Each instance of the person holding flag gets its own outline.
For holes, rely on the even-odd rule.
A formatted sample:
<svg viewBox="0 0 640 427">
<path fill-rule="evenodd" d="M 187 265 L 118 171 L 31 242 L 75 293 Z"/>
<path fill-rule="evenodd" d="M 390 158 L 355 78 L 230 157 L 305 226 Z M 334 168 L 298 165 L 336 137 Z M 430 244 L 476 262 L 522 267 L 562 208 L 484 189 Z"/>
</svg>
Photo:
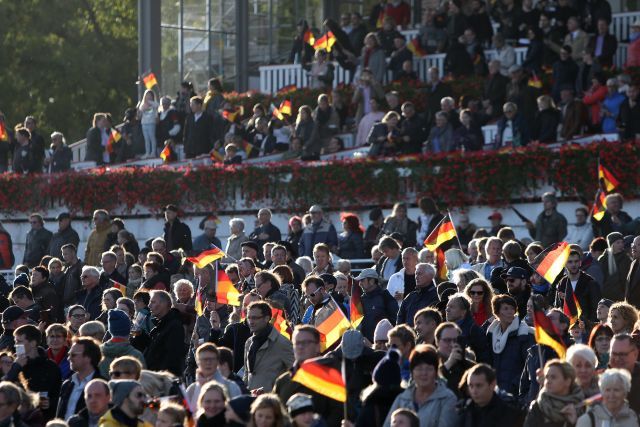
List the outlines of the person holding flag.
<svg viewBox="0 0 640 427">
<path fill-rule="evenodd" d="M 632 218 L 627 212 L 622 210 L 624 203 L 624 199 L 622 195 L 618 193 L 612 193 L 604 196 L 604 202 L 600 208 L 604 209 L 604 213 L 599 217 L 602 219 L 592 221 L 593 231 L 595 237 L 604 237 L 613 232 L 621 232 L 624 233 L 633 231 L 631 230 L 627 230 L 628 224 L 632 223 Z M 599 190 L 602 194 L 607 194 L 602 191 L 604 190 Z"/>
<path fill-rule="evenodd" d="M 565 305 L 565 302 L 568 295 L 577 299 L 578 306 L 582 308 L 583 320 L 587 320 L 591 322 L 597 322 L 596 314 L 598 303 L 601 298 L 601 292 L 600 287 L 594 279 L 586 273 L 581 270 L 581 256 L 579 252 L 575 250 L 571 250 L 565 266 L 565 272 L 556 286 L 556 294 L 554 306 L 562 309 Z M 566 291 L 571 287 L 570 292 Z"/>
</svg>

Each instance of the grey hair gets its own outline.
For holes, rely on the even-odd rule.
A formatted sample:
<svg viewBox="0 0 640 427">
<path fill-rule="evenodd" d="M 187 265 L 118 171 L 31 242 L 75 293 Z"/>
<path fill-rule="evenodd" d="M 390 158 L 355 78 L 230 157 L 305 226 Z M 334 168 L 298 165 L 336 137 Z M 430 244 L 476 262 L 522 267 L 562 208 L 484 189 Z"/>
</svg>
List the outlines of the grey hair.
<svg viewBox="0 0 640 427">
<path fill-rule="evenodd" d="M 173 284 L 173 289 L 175 297 L 178 298 L 178 289 L 181 287 L 185 287 L 183 286 L 189 287 L 190 291 L 190 293 L 193 297 L 194 291 L 194 287 L 192 283 L 189 280 L 185 279 L 180 279 Z"/>
<path fill-rule="evenodd" d="M 426 263 L 419 263 L 416 267 L 416 271 L 419 269 L 423 269 L 425 273 L 435 277 L 436 273 L 436 271 L 433 265 Z"/>
<path fill-rule="evenodd" d="M 243 219 L 239 218 L 232 218 L 229 222 L 229 224 L 230 228 L 236 225 L 240 228 L 241 231 L 243 231 L 245 227 L 245 223 Z"/>
<path fill-rule="evenodd" d="M 82 269 L 82 275 L 83 275 L 87 274 L 95 277 L 99 277 L 100 276 L 100 272 L 99 271 L 96 267 L 84 265 Z"/>
<path fill-rule="evenodd" d="M 627 370 L 623 369 L 613 368 L 609 368 L 602 373 L 599 379 L 598 383 L 600 390 L 613 383 L 617 381 L 621 382 L 624 388 L 626 393 L 629 393 L 631 386 L 631 374 Z"/>
<path fill-rule="evenodd" d="M 64 145 L 65 144 L 66 146 L 66 140 L 64 136 L 61 132 L 57 131 L 55 131 L 51 134 L 50 138 L 53 139 L 59 137 L 60 137 Z"/>
<path fill-rule="evenodd" d="M 581 357 L 589 363 L 595 368 L 598 364 L 598 360 L 596 355 L 594 351 L 589 346 L 582 344 L 573 344 L 567 351 L 566 360 L 573 365 L 573 359 L 577 356 Z"/>
</svg>

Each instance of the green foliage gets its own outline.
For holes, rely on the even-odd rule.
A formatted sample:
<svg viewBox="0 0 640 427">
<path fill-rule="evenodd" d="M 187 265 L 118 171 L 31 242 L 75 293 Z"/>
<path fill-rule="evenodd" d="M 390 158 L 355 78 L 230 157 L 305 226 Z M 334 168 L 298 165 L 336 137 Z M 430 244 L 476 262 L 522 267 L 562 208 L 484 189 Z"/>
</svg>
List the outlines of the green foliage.
<svg viewBox="0 0 640 427">
<path fill-rule="evenodd" d="M 1 109 L 5 114 L 9 127 L 21 122 L 26 115 L 34 115 L 38 120 L 41 134 L 47 135 L 56 130 L 63 132 L 69 144 L 84 137 L 94 112 L 103 111 L 111 112 L 118 123 L 126 107 L 134 104 L 138 93 L 135 84 L 137 77 L 137 3 L 132 0 L 111 0 L 107 2 L 95 0 L 66 0 L 62 1 L 40 0 L 0 0 L 0 24 L 3 34 L 0 44 L 0 89 Z"/>
</svg>

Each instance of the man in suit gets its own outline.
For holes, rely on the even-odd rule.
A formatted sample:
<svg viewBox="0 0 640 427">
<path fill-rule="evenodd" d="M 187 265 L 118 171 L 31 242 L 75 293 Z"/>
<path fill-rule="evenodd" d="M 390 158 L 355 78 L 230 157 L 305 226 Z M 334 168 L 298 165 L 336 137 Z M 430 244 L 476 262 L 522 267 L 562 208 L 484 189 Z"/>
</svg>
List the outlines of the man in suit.
<svg viewBox="0 0 640 427">
<path fill-rule="evenodd" d="M 440 77 L 439 70 L 437 67 L 431 67 L 428 71 L 428 85 L 426 89 L 427 93 L 427 122 L 432 124 L 436 112 L 440 111 L 441 107 L 440 103 L 442 98 L 454 96 L 451 86 L 447 83 L 443 82 Z"/>
<path fill-rule="evenodd" d="M 633 260 L 631 266 L 627 279 L 627 283 L 625 293 L 625 297 L 626 301 L 636 307 L 640 306 L 640 240 L 640 236 L 636 236 L 633 241 L 631 247 L 631 251 Z"/>
<path fill-rule="evenodd" d="M 213 120 L 211 116 L 203 112 L 203 102 L 202 98 L 198 96 L 193 96 L 190 101 L 191 114 L 187 118 L 185 126 L 184 139 L 184 143 L 185 157 L 192 158 L 202 154 L 208 154 L 213 147 L 212 141 L 213 129 Z"/>
<path fill-rule="evenodd" d="M 486 114 L 493 118 L 499 117 L 502 111 L 502 107 L 506 100 L 506 89 L 510 79 L 501 73 L 501 63 L 497 60 L 492 60 L 489 64 L 489 74 L 484 83 L 483 100 L 483 105 Z"/>
<path fill-rule="evenodd" d="M 566 273 L 560 280 L 557 286 L 557 291 L 554 305 L 559 308 L 563 308 L 567 287 L 572 286 L 575 295 L 582 310 L 583 318 L 593 322 L 597 322 L 596 315 L 597 307 L 601 297 L 600 287 L 594 279 L 580 269 L 581 265 L 581 256 L 578 251 L 572 250 L 566 264 Z"/>
<path fill-rule="evenodd" d="M 618 41 L 615 36 L 609 33 L 609 23 L 606 19 L 600 18 L 597 22 L 597 34 L 592 36 L 587 47 L 587 51 L 591 53 L 593 57 L 598 59 L 599 63 L 604 67 L 610 67 L 613 63 L 613 58 L 617 50 Z"/>
</svg>

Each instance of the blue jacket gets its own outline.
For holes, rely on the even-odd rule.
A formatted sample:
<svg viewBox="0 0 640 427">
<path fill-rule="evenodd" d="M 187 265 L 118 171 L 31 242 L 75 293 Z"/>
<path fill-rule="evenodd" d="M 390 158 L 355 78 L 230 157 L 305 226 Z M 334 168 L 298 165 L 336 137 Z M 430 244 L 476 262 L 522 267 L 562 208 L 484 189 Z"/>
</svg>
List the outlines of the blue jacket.
<svg viewBox="0 0 640 427">
<path fill-rule="evenodd" d="M 534 344 L 527 352 L 527 359 L 520 380 L 519 391 L 518 396 L 522 407 L 528 408 L 531 402 L 535 400 L 538 394 L 540 388 L 537 380 L 536 373 L 537 369 L 541 367 L 540 364 L 538 348 L 539 344 Z M 542 344 L 542 350 L 543 358 L 545 362 L 558 357 L 557 353 L 550 347 Z"/>
<path fill-rule="evenodd" d="M 398 309 L 397 301 L 392 297 L 388 291 L 378 287 L 370 292 L 363 293 L 361 297 L 362 306 L 364 311 L 364 317 L 359 329 L 362 333 L 369 341 L 373 342 L 374 331 L 378 322 L 386 318 L 394 325 L 397 317 Z"/>
<path fill-rule="evenodd" d="M 514 395 L 518 394 L 520 376 L 524 368 L 527 357 L 527 351 L 535 342 L 533 334 L 533 329 L 516 317 L 513 322 L 519 322 L 518 328 L 509 333 L 503 350 L 499 353 L 494 352 L 492 340 L 493 332 L 500 328 L 499 321 L 495 319 L 487 330 L 487 337 L 491 346 L 493 354 L 493 361 L 492 365 L 496 371 L 497 375 L 497 384 L 499 388 Z"/>
<path fill-rule="evenodd" d="M 339 242 L 338 257 L 346 259 L 356 259 L 365 257 L 364 251 L 363 234 L 359 232 L 351 232 L 347 233 L 343 232 L 338 236 Z"/>
<path fill-rule="evenodd" d="M 603 114 L 601 114 L 602 118 L 602 131 L 605 133 L 616 133 L 617 129 L 616 122 L 620 112 L 620 108 L 626 97 L 622 93 L 617 92 L 612 95 L 607 95 L 605 99 L 602 102 L 602 109 L 608 111 L 612 116 L 606 116 Z"/>
<path fill-rule="evenodd" d="M 486 336 L 478 325 L 476 325 L 472 316 L 469 312 L 466 317 L 457 323 L 462 331 L 462 337 L 465 341 L 465 345 L 471 348 L 475 352 L 477 362 L 491 364 L 492 358 L 491 349 L 487 341 Z"/>
<path fill-rule="evenodd" d="M 311 224 L 305 228 L 299 242 L 299 256 L 306 256 L 313 257 L 313 247 L 318 243 L 325 243 L 330 247 L 334 247 L 338 246 L 338 241 L 336 229 L 330 222 L 324 219 L 319 224 Z"/>
<path fill-rule="evenodd" d="M 423 308 L 436 305 L 439 301 L 435 285 L 433 284 L 423 288 L 418 288 L 407 295 L 402 302 L 399 309 L 396 324 L 400 324 L 404 323 L 411 327 L 414 325 L 414 317 L 416 312 Z"/>
</svg>

